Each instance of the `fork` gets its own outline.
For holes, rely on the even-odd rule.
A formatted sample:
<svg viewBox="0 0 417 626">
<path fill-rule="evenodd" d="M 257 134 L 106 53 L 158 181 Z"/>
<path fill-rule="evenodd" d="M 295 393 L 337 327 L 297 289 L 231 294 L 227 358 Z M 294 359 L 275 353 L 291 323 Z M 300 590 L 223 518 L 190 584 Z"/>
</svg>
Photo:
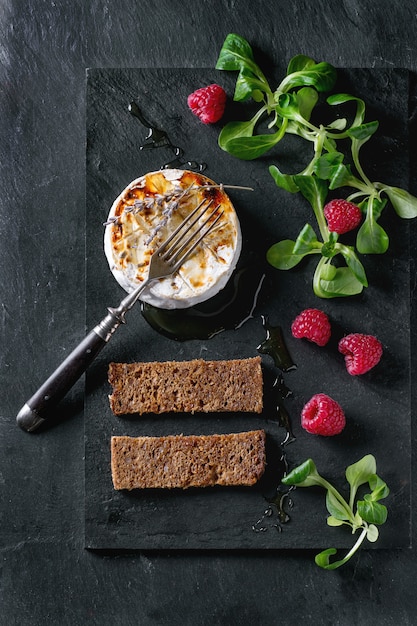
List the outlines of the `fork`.
<svg viewBox="0 0 417 626">
<path fill-rule="evenodd" d="M 135 304 L 143 291 L 150 282 L 170 276 L 177 272 L 192 253 L 215 227 L 224 214 L 219 212 L 220 204 L 211 210 L 214 201 L 205 199 L 198 204 L 173 232 L 154 252 L 151 257 L 148 276 L 139 286 L 125 297 L 116 308 L 109 307 L 107 315 L 98 323 L 24 405 L 19 412 L 16 419 L 19 426 L 27 432 L 33 432 L 50 419 L 50 413 L 81 376 L 112 337 L 121 324 L 126 322 L 125 315 Z M 203 219 L 202 223 L 196 224 Z"/>
</svg>

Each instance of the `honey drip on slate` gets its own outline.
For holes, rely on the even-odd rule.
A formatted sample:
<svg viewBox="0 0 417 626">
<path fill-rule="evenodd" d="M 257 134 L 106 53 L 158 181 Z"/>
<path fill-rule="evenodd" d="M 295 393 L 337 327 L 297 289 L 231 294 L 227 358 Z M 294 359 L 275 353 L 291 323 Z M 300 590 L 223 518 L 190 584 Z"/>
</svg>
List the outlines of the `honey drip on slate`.
<svg viewBox="0 0 417 626">
<path fill-rule="evenodd" d="M 288 473 L 288 465 L 286 453 L 286 446 L 295 441 L 295 437 L 292 431 L 291 421 L 284 402 L 292 393 L 285 383 L 282 373 L 279 373 L 272 384 L 272 389 L 275 393 L 273 400 L 275 405 L 267 408 L 268 412 L 276 411 L 279 425 L 285 429 L 286 436 L 280 444 L 280 450 L 279 467 L 272 468 L 272 480 L 274 484 L 264 489 L 264 497 L 269 506 L 265 509 L 263 514 L 252 527 L 253 532 L 265 532 L 272 527 L 282 533 L 282 525 L 290 522 L 290 516 L 288 512 L 294 505 L 290 494 L 294 487 L 284 488 L 280 478 Z M 286 346 L 281 327 L 270 325 L 267 317 L 263 316 L 263 325 L 266 330 L 266 339 L 257 348 L 260 353 L 269 355 L 273 359 L 275 366 L 283 372 L 288 372 L 294 370 L 296 366 L 292 359 Z M 279 521 L 275 521 L 274 511 L 276 510 Z"/>
<path fill-rule="evenodd" d="M 281 453 L 279 460 L 280 467 L 271 468 L 274 475 L 270 478 L 274 484 L 270 486 L 265 486 L 263 490 L 263 496 L 268 505 L 263 514 L 252 527 L 253 532 L 266 532 L 269 528 L 273 528 L 280 532 L 282 531 L 282 525 L 288 523 L 291 519 L 288 510 L 293 508 L 293 501 L 290 494 L 294 487 L 284 487 L 281 483 L 281 477 L 288 473 L 288 465 L 285 446 L 295 441 L 289 420 L 284 425 L 280 419 L 281 405 L 281 399 L 278 399 L 277 410 L 280 426 L 284 426 L 286 430 L 286 435 L 284 440 L 279 444 Z M 275 521 L 274 511 L 279 519 Z"/>
<path fill-rule="evenodd" d="M 268 531 L 270 528 L 274 528 L 278 532 L 282 532 L 282 525 L 288 523 L 291 519 L 289 514 L 286 509 L 286 505 L 290 510 L 293 506 L 293 502 L 289 493 L 295 488 L 291 486 L 286 492 L 282 491 L 278 492 L 274 498 L 270 500 L 266 499 L 270 504 L 265 510 L 262 515 L 252 527 L 252 530 L 257 533 Z M 265 523 L 267 519 L 272 519 L 274 515 L 274 510 L 272 504 L 276 507 L 278 518 L 278 522 L 274 522 L 269 525 Z"/>
<path fill-rule="evenodd" d="M 179 341 L 198 339 L 208 339 L 225 330 L 235 330 L 239 328 L 247 321 L 252 318 L 265 275 L 255 268 L 248 267 L 237 270 L 223 290 L 218 294 L 207 301 L 186 309 L 174 310 L 160 309 L 141 301 L 141 311 L 143 316 L 153 329 L 166 337 Z"/>
<path fill-rule="evenodd" d="M 266 340 L 259 345 L 257 349 L 261 354 L 266 354 L 272 357 L 275 365 L 279 369 L 284 372 L 288 372 L 297 368 L 296 364 L 293 361 L 289 353 L 283 336 L 282 329 L 280 326 L 271 326 L 267 317 L 263 315 L 263 325 L 266 330 Z"/>
<path fill-rule="evenodd" d="M 183 158 L 184 153 L 183 149 L 173 144 L 165 131 L 154 126 L 147 121 L 136 102 L 131 102 L 128 107 L 131 114 L 137 118 L 148 131 L 144 144 L 140 146 L 140 150 L 147 150 L 166 147 L 174 154 L 174 159 L 162 165 L 160 169 L 180 168 L 185 165 L 190 171 L 204 171 L 207 167 L 205 163 L 199 163 L 195 161 L 188 161 Z"/>
<path fill-rule="evenodd" d="M 252 530 L 257 533 L 266 531 L 273 527 L 277 532 L 282 532 L 282 526 L 290 521 L 291 518 L 288 509 L 292 509 L 293 505 L 293 501 L 291 497 L 291 493 L 295 487 L 291 486 L 288 489 L 281 484 L 281 477 L 286 475 L 288 471 L 288 465 L 286 455 L 285 446 L 296 439 L 287 437 L 280 445 L 281 451 L 280 463 L 282 470 L 275 470 L 275 486 L 268 488 L 264 488 L 263 496 L 268 505 L 261 516 L 256 523 L 252 525 Z M 276 481 L 280 482 L 276 486 Z"/>
</svg>

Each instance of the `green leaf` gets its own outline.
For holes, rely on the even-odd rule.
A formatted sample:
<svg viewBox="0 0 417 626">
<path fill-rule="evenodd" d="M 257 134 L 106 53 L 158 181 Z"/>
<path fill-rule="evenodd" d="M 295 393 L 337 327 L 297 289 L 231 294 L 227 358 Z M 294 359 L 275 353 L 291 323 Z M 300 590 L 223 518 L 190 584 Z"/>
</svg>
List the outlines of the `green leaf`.
<svg viewBox="0 0 417 626">
<path fill-rule="evenodd" d="M 250 70 L 244 67 L 240 71 L 236 82 L 234 96 L 234 100 L 240 102 L 245 101 L 252 96 L 257 101 L 261 101 L 263 96 L 262 95 L 266 90 L 267 84 L 254 75 Z M 260 92 L 261 97 L 258 96 Z"/>
<path fill-rule="evenodd" d="M 295 183 L 303 195 L 309 202 L 313 208 L 313 209 L 321 211 L 326 199 L 328 190 L 326 182 L 314 176 L 302 175 L 293 175 L 294 184 Z"/>
<path fill-rule="evenodd" d="M 336 244 L 335 248 L 340 251 L 345 260 L 347 265 L 353 273 L 359 282 L 366 287 L 368 286 L 368 283 L 364 267 L 357 256 L 353 247 L 340 244 Z"/>
<path fill-rule="evenodd" d="M 343 160 L 345 156 L 341 153 L 336 151 L 334 152 L 326 153 L 316 160 L 314 167 L 314 173 L 321 179 L 325 180 L 329 180 L 333 178 L 336 170 Z"/>
<path fill-rule="evenodd" d="M 337 550 L 334 548 L 330 548 L 321 552 L 315 556 L 315 563 L 320 567 L 324 569 L 330 570 L 335 569 L 339 567 L 345 563 L 344 559 L 330 563 L 330 557 L 336 554 Z"/>
<path fill-rule="evenodd" d="M 262 102 L 264 97 L 263 91 L 256 89 L 254 89 L 251 95 L 252 95 L 253 100 L 256 102 Z"/>
<path fill-rule="evenodd" d="M 332 281 L 335 277 L 337 272 L 337 268 L 335 266 L 331 264 L 330 260 L 328 261 L 322 265 L 322 268 L 320 274 L 321 279 L 328 281 Z"/>
<path fill-rule="evenodd" d="M 226 37 L 220 52 L 215 68 L 221 70 L 230 70 L 228 71 L 238 70 L 249 65 L 251 67 L 254 62 L 254 58 L 252 49 L 249 43 L 242 37 L 234 33 L 230 33 Z"/>
<path fill-rule="evenodd" d="M 275 108 L 278 113 L 281 117 L 290 119 L 295 120 L 302 123 L 304 119 L 300 112 L 298 100 L 296 94 L 290 93 L 281 93 L 277 95 Z"/>
<path fill-rule="evenodd" d="M 250 137 L 239 137 L 225 141 L 219 137 L 219 144 L 221 148 L 233 156 L 246 161 L 253 160 L 259 157 L 271 149 L 283 137 L 279 131 L 277 133 L 273 134 L 258 135 Z"/>
<path fill-rule="evenodd" d="M 366 212 L 366 218 L 359 230 L 357 234 L 356 246 L 358 251 L 363 254 L 382 254 L 386 252 L 389 246 L 389 238 L 386 232 L 376 221 L 379 217 L 386 203 L 386 200 L 381 200 L 373 196 L 371 196 L 359 205 L 361 210 Z"/>
<path fill-rule="evenodd" d="M 351 488 L 356 491 L 359 486 L 368 483 L 370 477 L 376 473 L 376 461 L 373 455 L 370 454 L 365 456 L 355 463 L 346 468 L 345 476 Z"/>
<path fill-rule="evenodd" d="M 307 69 L 314 66 L 317 63 L 313 59 L 304 55 L 300 54 L 293 57 L 289 62 L 287 69 L 287 75 Z"/>
<path fill-rule="evenodd" d="M 341 162 L 337 165 L 335 165 L 331 172 L 331 176 L 329 180 L 329 189 L 332 190 L 345 186 L 355 186 L 355 178 L 352 173 L 350 165 L 346 165 Z"/>
<path fill-rule="evenodd" d="M 347 120 L 344 118 L 339 118 L 335 120 L 327 125 L 326 128 L 332 130 L 343 130 L 346 128 Z"/>
<path fill-rule="evenodd" d="M 322 255 L 328 259 L 332 259 L 337 253 L 337 251 L 335 248 L 335 242 L 332 240 L 330 240 L 324 243 L 323 244 L 321 250 Z M 334 274 L 334 272 L 332 276 L 333 278 Z"/>
<path fill-rule="evenodd" d="M 268 262 L 277 269 L 284 270 L 288 270 L 296 266 L 307 254 L 312 254 L 309 252 L 302 254 L 294 254 L 294 248 L 295 242 L 292 240 L 284 240 L 272 245 L 268 250 L 266 256 Z"/>
<path fill-rule="evenodd" d="M 359 281 L 349 267 L 338 267 L 332 280 L 326 280 L 320 277 L 313 280 L 313 286 L 314 292 L 318 297 L 325 298 L 331 298 L 357 295 L 361 293 L 364 285 Z"/>
<path fill-rule="evenodd" d="M 233 99 L 237 102 L 243 102 L 247 100 L 252 96 L 254 92 L 259 93 L 258 85 L 257 81 L 249 76 L 245 76 L 242 71 L 240 72 L 236 81 L 234 94 Z"/>
<path fill-rule="evenodd" d="M 323 241 L 327 241 L 329 237 L 329 232 L 323 212 L 323 208 L 326 198 L 328 190 L 327 182 L 316 177 L 318 176 L 298 174 L 292 177 L 295 183 L 304 197 L 308 200 L 312 207 L 316 218 Z"/>
<path fill-rule="evenodd" d="M 357 234 L 356 245 L 358 251 L 362 254 L 383 254 L 388 250 L 389 244 L 389 238 L 386 232 L 372 217 L 365 219 Z"/>
<path fill-rule="evenodd" d="M 327 98 L 327 103 L 332 106 L 343 104 L 350 101 L 355 101 L 357 105 L 355 118 L 351 126 L 351 128 L 362 124 L 365 117 L 365 104 L 363 100 L 348 94 L 341 93 L 339 94 L 333 94 Z"/>
<path fill-rule="evenodd" d="M 239 72 L 235 89 L 234 100 L 239 101 L 247 100 L 255 90 L 257 100 L 259 91 L 271 94 L 271 90 L 267 81 L 261 70 L 255 61 L 252 49 L 249 43 L 242 37 L 233 33 L 227 35 L 220 52 L 215 68 L 220 70 L 237 71 Z"/>
<path fill-rule="evenodd" d="M 363 521 L 361 517 L 357 511 L 356 512 L 354 518 L 354 525 L 355 529 L 362 527 L 363 527 Z"/>
<path fill-rule="evenodd" d="M 387 203 L 387 199 L 380 198 L 374 195 L 371 195 L 363 201 L 358 205 L 361 210 L 365 215 L 371 211 L 373 217 L 377 220 L 381 216 L 382 212 L 385 207 Z"/>
<path fill-rule="evenodd" d="M 357 509 L 362 519 L 369 523 L 376 524 L 380 525 L 385 523 L 387 518 L 387 508 L 383 505 L 378 502 L 371 501 L 365 497 L 366 499 L 357 502 Z"/>
<path fill-rule="evenodd" d="M 374 122 L 365 123 L 358 126 L 352 127 L 345 132 L 349 137 L 358 141 L 361 145 L 367 141 L 377 130 L 379 125 L 379 121 L 372 121 Z"/>
<path fill-rule="evenodd" d="M 337 520 L 344 521 L 349 519 L 349 515 L 347 515 L 346 509 L 340 502 L 336 495 L 330 491 L 327 491 L 326 496 L 326 505 L 327 509 L 331 516 Z"/>
<path fill-rule="evenodd" d="M 234 139 L 241 137 L 252 137 L 257 120 L 256 116 L 250 120 L 246 121 L 236 121 L 227 123 L 222 129 L 220 133 L 218 142 L 221 148 L 222 147 L 226 146 L 228 142 Z"/>
<path fill-rule="evenodd" d="M 379 536 L 379 531 L 377 527 L 372 524 L 368 526 L 367 533 L 367 539 L 372 543 L 376 542 Z"/>
<path fill-rule="evenodd" d="M 384 498 L 388 496 L 390 492 L 389 488 L 386 484 L 378 475 L 374 474 L 370 478 L 368 482 L 370 487 L 372 491 L 371 495 L 373 500 L 376 501 Z"/>
<path fill-rule="evenodd" d="M 293 252 L 296 255 L 301 255 L 303 256 L 309 253 L 314 249 L 316 250 L 318 242 L 316 235 L 313 228 L 307 223 L 302 229 L 299 234 L 296 240 L 294 245 Z"/>
<path fill-rule="evenodd" d="M 335 527 L 340 526 L 344 524 L 344 521 L 340 519 L 338 519 L 330 515 L 330 516 L 327 517 L 327 525 L 333 527 Z"/>
<path fill-rule="evenodd" d="M 269 171 L 277 186 L 291 193 L 296 193 L 299 191 L 299 187 L 295 183 L 292 175 L 283 174 L 276 165 L 272 165 L 269 167 Z"/>
<path fill-rule="evenodd" d="M 242 160 L 253 160 L 260 156 L 272 148 L 282 137 L 285 133 L 285 125 L 275 133 L 260 135 L 254 135 L 254 130 L 257 122 L 262 113 L 262 109 L 250 121 L 236 122 L 231 122 L 225 125 L 219 135 L 218 140 L 219 147 L 230 154 Z"/>
<path fill-rule="evenodd" d="M 302 117 L 306 120 L 310 120 L 311 115 L 314 108 L 317 103 L 318 99 L 318 94 L 316 90 L 310 87 L 304 87 L 297 91 L 296 95 L 298 106 L 299 111 Z"/>
<path fill-rule="evenodd" d="M 386 521 L 387 513 L 386 506 L 378 504 L 377 500 L 384 498 L 389 494 L 389 489 L 386 484 L 376 473 L 376 462 L 373 455 L 366 455 L 357 462 L 353 464 L 346 469 L 346 477 L 351 487 L 350 502 L 351 507 L 353 504 L 357 490 L 362 485 L 368 483 L 372 491 L 370 494 L 365 494 L 364 499 L 357 502 L 357 512 L 360 517 L 368 523 L 381 524 Z"/>
<path fill-rule="evenodd" d="M 397 187 L 385 186 L 383 189 L 388 196 L 397 214 L 402 218 L 411 219 L 417 216 L 417 198 L 406 191 Z"/>
<path fill-rule="evenodd" d="M 286 485 L 295 485 L 299 487 L 306 487 L 314 485 L 321 485 L 321 478 L 318 473 L 315 465 L 312 459 L 308 459 L 295 468 L 287 475 L 282 478 L 282 483 Z"/>
<path fill-rule="evenodd" d="M 316 90 L 310 87 L 303 87 L 295 93 L 277 93 L 276 91 L 274 98 L 276 102 L 276 106 L 275 109 L 280 116 L 303 124 L 305 120 L 309 120 L 312 112 L 318 100 L 318 94 Z"/>
<path fill-rule="evenodd" d="M 320 92 L 328 91 L 333 88 L 336 81 L 337 75 L 335 68 L 327 62 L 323 62 L 313 65 L 311 64 L 304 68 L 290 73 L 281 83 L 278 89 L 280 91 L 287 91 L 295 87 L 307 86 L 311 86 Z"/>
</svg>

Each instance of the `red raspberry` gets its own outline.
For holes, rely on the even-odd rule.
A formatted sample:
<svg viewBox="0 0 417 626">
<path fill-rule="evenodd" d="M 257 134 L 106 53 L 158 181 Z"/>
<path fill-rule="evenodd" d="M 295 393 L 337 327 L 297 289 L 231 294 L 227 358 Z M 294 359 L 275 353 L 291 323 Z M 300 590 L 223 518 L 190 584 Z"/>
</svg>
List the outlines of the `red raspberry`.
<svg viewBox="0 0 417 626">
<path fill-rule="evenodd" d="M 351 375 L 360 375 L 365 373 L 374 367 L 380 360 L 382 356 L 383 350 L 381 342 L 375 336 L 355 333 L 346 336 L 339 341 L 338 348 L 341 353 L 345 355 L 345 359 L 347 370 Z"/>
<path fill-rule="evenodd" d="M 326 345 L 330 338 L 331 334 L 331 328 L 329 320 L 325 313 L 317 309 L 310 308 L 303 311 L 296 317 L 291 326 L 292 335 L 296 338 L 304 338 L 321 346 Z"/>
<path fill-rule="evenodd" d="M 227 95 L 223 88 L 216 84 L 213 84 L 199 89 L 188 96 L 187 102 L 190 109 L 203 123 L 208 124 L 214 123 L 220 120 L 223 115 L 225 108 Z"/>
<path fill-rule="evenodd" d="M 320 393 L 313 396 L 303 408 L 301 416 L 301 424 L 304 429 L 312 434 L 326 436 L 331 436 L 339 434 L 344 428 L 346 421 L 344 412 L 338 403 L 326 394 Z"/>
<path fill-rule="evenodd" d="M 343 199 L 334 199 L 325 205 L 323 211 L 328 224 L 329 230 L 338 234 L 343 234 L 357 227 L 361 221 L 362 215 L 360 208 L 356 205 Z"/>
</svg>

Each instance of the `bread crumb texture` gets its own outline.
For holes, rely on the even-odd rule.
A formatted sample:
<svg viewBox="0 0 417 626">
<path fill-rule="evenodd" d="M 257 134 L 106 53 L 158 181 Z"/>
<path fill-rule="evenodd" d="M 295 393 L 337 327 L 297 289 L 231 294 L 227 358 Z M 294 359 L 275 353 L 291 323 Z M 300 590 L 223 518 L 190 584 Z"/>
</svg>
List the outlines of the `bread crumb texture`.
<svg viewBox="0 0 417 626">
<path fill-rule="evenodd" d="M 115 436 L 111 438 L 111 466 L 113 483 L 115 490 L 126 490 L 150 488 L 175 488 L 204 487 L 217 485 L 228 486 L 251 486 L 257 482 L 265 471 L 265 433 L 262 429 L 240 433 L 205 435 L 173 435 L 161 437 L 139 437 Z"/>
<path fill-rule="evenodd" d="M 115 415 L 178 412 L 190 413 L 203 412 L 248 412 L 261 413 L 263 406 L 263 379 L 260 356 L 246 359 L 215 361 L 201 360 L 134 363 L 109 363 L 108 381 L 112 385 L 113 393 L 109 397 L 111 409 Z"/>
</svg>

